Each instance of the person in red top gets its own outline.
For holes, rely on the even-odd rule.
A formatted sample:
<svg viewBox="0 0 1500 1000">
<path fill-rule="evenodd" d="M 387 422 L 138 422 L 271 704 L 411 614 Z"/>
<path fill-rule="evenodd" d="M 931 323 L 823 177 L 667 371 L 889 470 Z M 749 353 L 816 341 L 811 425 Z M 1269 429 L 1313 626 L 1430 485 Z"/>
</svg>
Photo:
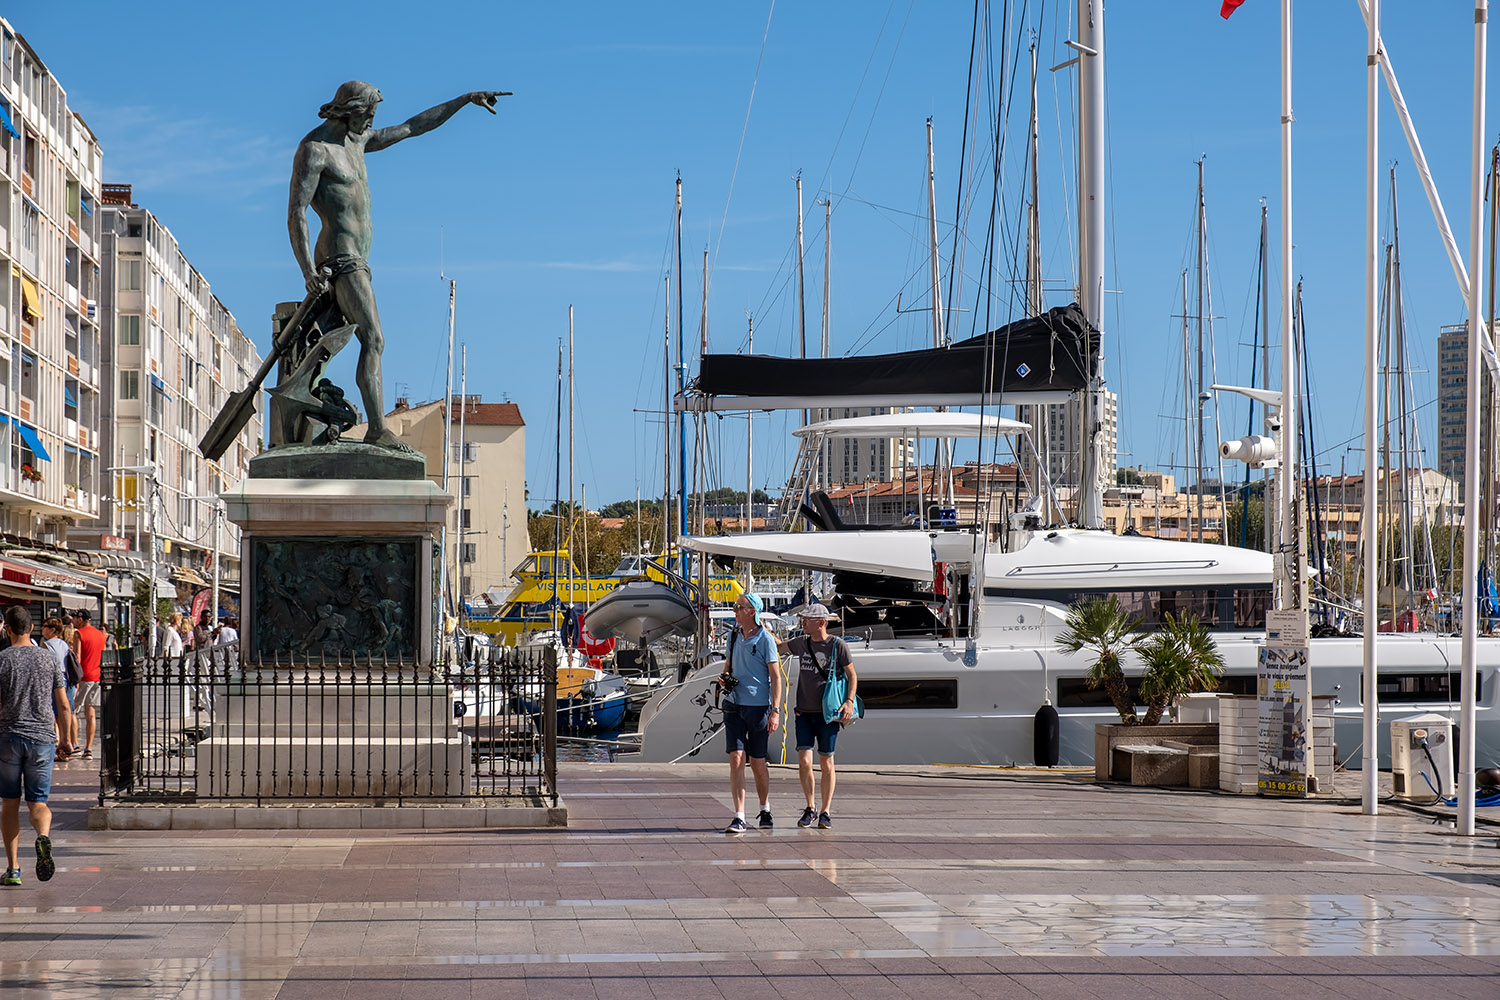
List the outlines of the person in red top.
<svg viewBox="0 0 1500 1000">
<path fill-rule="evenodd" d="M 73 710 L 83 714 L 85 735 L 82 745 L 82 758 L 92 759 L 92 746 L 96 730 L 98 709 L 100 702 L 100 669 L 105 643 L 105 634 L 91 624 L 91 613 L 86 607 L 71 611 L 71 622 L 77 630 L 81 653 L 80 660 L 84 677 L 77 689 Z"/>
</svg>

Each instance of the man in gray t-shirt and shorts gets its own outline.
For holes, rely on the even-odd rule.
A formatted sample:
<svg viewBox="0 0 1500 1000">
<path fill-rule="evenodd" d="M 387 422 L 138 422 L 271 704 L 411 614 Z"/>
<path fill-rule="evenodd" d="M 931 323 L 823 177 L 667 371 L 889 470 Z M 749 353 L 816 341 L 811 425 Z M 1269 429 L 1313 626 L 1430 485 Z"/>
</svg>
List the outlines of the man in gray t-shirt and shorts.
<svg viewBox="0 0 1500 1000">
<path fill-rule="evenodd" d="M 23 795 L 27 802 L 31 824 L 36 833 L 36 876 L 41 881 L 50 880 L 55 871 L 50 834 L 51 812 L 48 803 L 58 728 L 67 732 L 71 714 L 67 701 L 65 672 L 50 650 L 31 641 L 32 618 L 26 606 L 15 605 L 5 609 L 4 623 L 11 645 L 0 652 L 0 833 L 3 837 L 7 860 L 0 886 L 12 887 L 22 885 L 18 861 L 20 828 L 19 807 Z"/>
</svg>

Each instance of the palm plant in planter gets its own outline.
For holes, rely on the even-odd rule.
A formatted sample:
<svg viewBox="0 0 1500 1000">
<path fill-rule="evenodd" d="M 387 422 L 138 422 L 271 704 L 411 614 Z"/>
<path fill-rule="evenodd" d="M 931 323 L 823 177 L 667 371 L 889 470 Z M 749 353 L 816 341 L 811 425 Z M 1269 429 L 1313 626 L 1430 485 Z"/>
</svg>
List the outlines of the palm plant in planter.
<svg viewBox="0 0 1500 1000">
<path fill-rule="evenodd" d="M 1104 598 L 1088 598 L 1068 608 L 1064 630 L 1055 639 L 1058 648 L 1071 653 L 1088 651 L 1093 657 L 1087 680 L 1090 687 L 1103 687 L 1125 725 L 1138 723 L 1134 700 L 1121 665 L 1122 655 L 1134 649 L 1142 639 L 1136 631 L 1141 621 L 1120 607 L 1115 595 Z"/>
<path fill-rule="evenodd" d="M 1141 695 L 1146 699 L 1147 709 L 1143 725 L 1159 724 L 1166 706 L 1183 694 L 1216 690 L 1225 665 L 1223 657 L 1202 620 L 1189 614 L 1178 616 L 1166 613 L 1161 629 L 1138 643 L 1136 649 L 1146 667 L 1141 686 Z"/>
</svg>

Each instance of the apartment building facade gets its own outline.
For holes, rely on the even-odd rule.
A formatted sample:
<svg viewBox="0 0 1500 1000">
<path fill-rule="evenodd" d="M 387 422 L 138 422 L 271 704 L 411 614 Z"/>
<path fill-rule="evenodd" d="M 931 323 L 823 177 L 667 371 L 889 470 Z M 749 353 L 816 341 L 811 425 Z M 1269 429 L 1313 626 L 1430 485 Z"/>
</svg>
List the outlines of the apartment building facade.
<svg viewBox="0 0 1500 1000">
<path fill-rule="evenodd" d="M 428 476 L 441 485 L 445 458 L 443 424 L 445 413 L 451 421 L 447 462 L 449 488 L 456 500 L 449 522 L 448 578 L 457 577 L 462 595 L 470 598 L 494 588 L 509 590 L 512 572 L 530 553 L 527 525 L 525 465 L 525 423 L 517 403 L 485 403 L 479 393 L 453 397 L 452 407 L 445 407 L 441 399 L 411 406 L 403 397 L 386 417 L 386 424 L 399 439 L 425 456 Z M 366 426 L 359 425 L 344 434 L 350 440 L 361 440 Z"/>
<path fill-rule="evenodd" d="M 104 375 L 100 363 L 100 195 L 103 151 L 88 125 L 69 106 L 65 90 L 24 38 L 0 17 L 0 271 L 0 469 L 0 537 L 5 544 L 1 597 L 8 602 L 23 601 L 49 613 L 65 598 L 70 606 L 98 607 L 105 577 L 86 557 L 75 557 L 74 525 L 101 509 L 102 466 L 99 435 L 104 416 Z M 47 566 L 27 563 L 28 555 Z"/>
<path fill-rule="evenodd" d="M 104 552 L 134 553 L 130 563 L 137 572 L 150 561 L 150 540 L 155 539 L 160 594 L 186 604 L 196 592 L 211 586 L 217 564 L 223 610 L 233 611 L 239 583 L 239 530 L 225 520 L 217 496 L 243 479 L 262 439 L 262 421 L 258 412 L 218 463 L 209 461 L 198 452 L 198 441 L 231 392 L 244 388 L 262 359 L 227 307 L 212 292 L 209 282 L 188 260 L 171 231 L 151 212 L 133 203 L 129 185 L 102 186 L 102 348 L 106 421 L 101 434 L 101 454 L 107 457 L 107 491 L 114 499 L 87 528 L 91 545 Z"/>
</svg>

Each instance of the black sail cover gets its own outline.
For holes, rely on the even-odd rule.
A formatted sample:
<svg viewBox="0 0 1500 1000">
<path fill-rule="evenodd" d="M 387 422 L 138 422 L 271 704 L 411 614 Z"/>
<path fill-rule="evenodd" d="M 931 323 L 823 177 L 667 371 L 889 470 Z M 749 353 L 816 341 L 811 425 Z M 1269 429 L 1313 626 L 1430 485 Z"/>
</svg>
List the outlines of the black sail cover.
<svg viewBox="0 0 1500 1000">
<path fill-rule="evenodd" d="M 1087 322 L 1079 306 L 1075 303 L 1050 309 L 1041 316 L 1020 320 L 943 348 L 844 358 L 785 358 L 761 355 L 703 354 L 696 389 L 702 396 L 838 396 L 888 394 L 1012 394 L 1040 391 L 1070 391 L 1086 388 L 1099 359 L 1099 334 Z"/>
</svg>

